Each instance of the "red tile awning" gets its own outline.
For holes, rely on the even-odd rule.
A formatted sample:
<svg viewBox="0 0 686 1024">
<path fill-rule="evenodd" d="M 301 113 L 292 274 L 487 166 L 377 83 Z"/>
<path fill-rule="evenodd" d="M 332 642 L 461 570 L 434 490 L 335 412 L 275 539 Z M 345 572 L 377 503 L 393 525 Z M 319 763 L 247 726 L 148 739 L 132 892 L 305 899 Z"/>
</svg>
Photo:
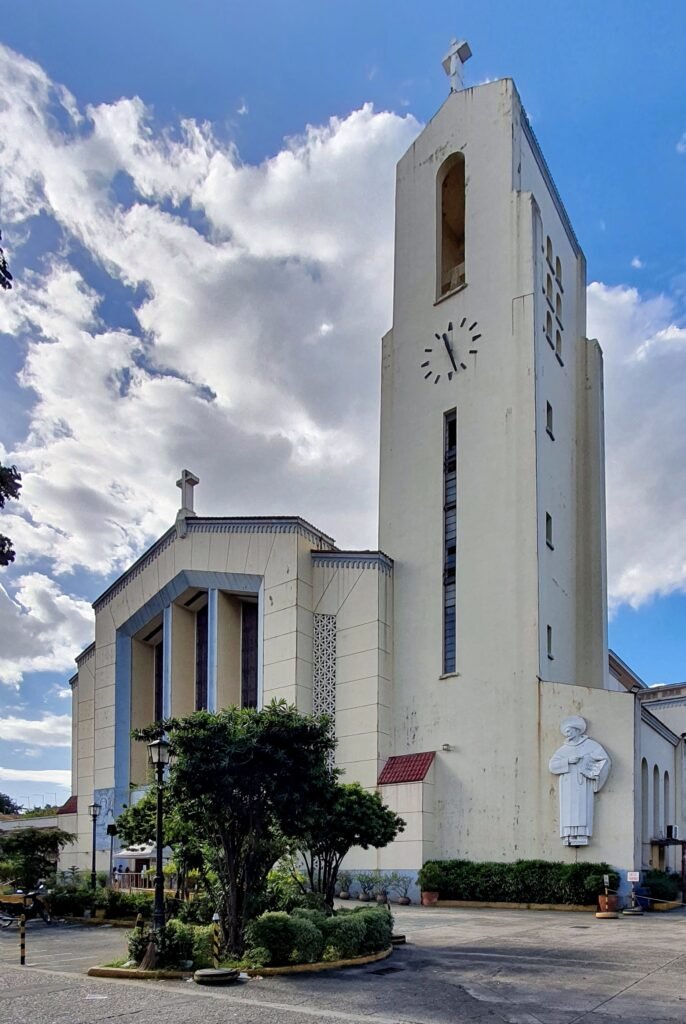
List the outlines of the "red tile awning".
<svg viewBox="0 0 686 1024">
<path fill-rule="evenodd" d="M 435 751 L 413 754 L 395 755 L 388 759 L 381 772 L 378 779 L 378 785 L 416 782 L 424 780 L 435 757 Z"/>
<path fill-rule="evenodd" d="M 56 814 L 73 814 L 77 813 L 78 807 L 78 799 L 76 795 L 71 795 L 62 806 L 58 808 Z"/>
</svg>

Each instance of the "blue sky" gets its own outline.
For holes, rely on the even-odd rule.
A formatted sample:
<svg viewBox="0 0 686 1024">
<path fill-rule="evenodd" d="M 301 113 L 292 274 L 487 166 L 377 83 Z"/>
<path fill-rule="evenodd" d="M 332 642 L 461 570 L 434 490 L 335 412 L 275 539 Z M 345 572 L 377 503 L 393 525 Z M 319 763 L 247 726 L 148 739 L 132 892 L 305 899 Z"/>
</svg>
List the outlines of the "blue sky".
<svg viewBox="0 0 686 1024">
<path fill-rule="evenodd" d="M 475 56 L 467 66 L 467 84 L 514 76 L 588 260 L 589 326 L 598 334 L 606 354 L 610 643 L 649 683 L 686 679 L 686 419 L 681 398 L 686 377 L 686 16 L 674 2 L 480 3 L 229 3 L 122 0 L 117 4 L 35 1 L 8 8 L 2 26 L 4 94 L 12 100 L 4 126 L 6 168 L 0 167 L 0 224 L 18 286 L 10 299 L 0 298 L 0 446 L 27 471 L 26 504 L 11 526 L 21 557 L 0 579 L 6 594 L 0 601 L 0 673 L 0 789 L 31 798 L 57 792 L 68 764 L 69 652 L 88 640 L 90 601 L 174 517 L 174 466 L 200 466 L 199 505 L 206 512 L 302 512 L 344 543 L 373 546 L 376 463 L 365 437 L 376 432 L 377 340 L 389 324 L 393 164 L 448 92 L 440 61 L 453 35 L 468 37 Z M 282 373 L 254 388 L 246 346 L 271 345 Z M 335 374 L 341 401 L 332 403 L 325 387 Z M 356 508 L 340 507 L 340 493 L 357 494 Z M 221 440 L 213 457 L 203 440 L 211 433 Z M 247 400 L 240 381 L 250 381 L 254 401 Z"/>
</svg>

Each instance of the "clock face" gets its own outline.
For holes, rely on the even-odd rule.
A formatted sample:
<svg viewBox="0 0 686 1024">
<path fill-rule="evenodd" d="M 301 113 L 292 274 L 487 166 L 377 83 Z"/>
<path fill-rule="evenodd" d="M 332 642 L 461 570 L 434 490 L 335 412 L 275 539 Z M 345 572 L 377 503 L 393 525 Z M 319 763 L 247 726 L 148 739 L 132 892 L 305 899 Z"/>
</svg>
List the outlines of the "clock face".
<svg viewBox="0 0 686 1024">
<path fill-rule="evenodd" d="M 452 381 L 457 375 L 465 372 L 478 353 L 478 346 L 482 337 L 477 321 L 470 322 L 468 317 L 463 317 L 456 327 L 450 321 L 445 332 L 434 334 L 435 340 L 431 347 L 426 346 L 423 351 L 423 356 L 420 366 L 425 380 L 437 384 L 441 380 Z"/>
</svg>

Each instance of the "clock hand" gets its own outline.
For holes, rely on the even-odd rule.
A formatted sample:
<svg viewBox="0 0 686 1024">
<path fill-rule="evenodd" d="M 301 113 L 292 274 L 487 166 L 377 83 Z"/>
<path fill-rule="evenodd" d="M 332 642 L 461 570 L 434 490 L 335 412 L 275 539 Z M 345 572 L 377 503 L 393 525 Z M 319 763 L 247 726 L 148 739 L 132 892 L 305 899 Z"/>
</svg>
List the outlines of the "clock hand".
<svg viewBox="0 0 686 1024">
<path fill-rule="evenodd" d="M 443 333 L 442 337 L 447 351 L 454 370 L 457 373 L 458 369 L 453 353 L 447 334 L 448 333 Z"/>
</svg>

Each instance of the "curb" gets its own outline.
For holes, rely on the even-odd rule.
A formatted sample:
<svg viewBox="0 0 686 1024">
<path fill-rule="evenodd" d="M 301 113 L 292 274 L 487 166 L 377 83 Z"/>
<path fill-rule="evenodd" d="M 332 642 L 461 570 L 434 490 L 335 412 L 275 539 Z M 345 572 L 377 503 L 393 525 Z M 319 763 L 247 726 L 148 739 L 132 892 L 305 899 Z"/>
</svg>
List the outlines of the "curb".
<svg viewBox="0 0 686 1024">
<path fill-rule="evenodd" d="M 251 976 L 258 976 L 262 977 L 306 973 L 310 972 L 314 973 L 346 967 L 361 966 L 388 958 L 394 950 L 392 946 L 380 952 L 356 958 L 327 962 L 320 962 L 309 964 L 299 964 L 291 966 L 269 967 L 258 969 L 250 969 L 243 972 Z"/>
<path fill-rule="evenodd" d="M 555 904 L 523 903 L 487 901 L 439 900 L 435 904 L 429 905 L 439 907 L 473 909 L 531 910 L 538 911 L 593 912 L 597 909 L 595 905 Z"/>
<path fill-rule="evenodd" d="M 347 967 L 361 966 L 388 958 L 394 950 L 392 946 L 380 952 L 357 958 L 335 961 L 256 969 L 248 969 L 241 972 L 251 977 L 263 977 L 307 973 L 314 973 Z M 193 971 L 142 970 L 129 968 L 103 967 L 95 966 L 86 971 L 88 976 L 115 979 L 158 980 L 175 980 L 193 977 Z"/>
<path fill-rule="evenodd" d="M 129 968 L 101 967 L 96 966 L 88 969 L 87 975 L 91 977 L 122 979 L 151 980 L 161 980 L 168 979 L 177 980 L 192 977 L 194 971 L 168 970 L 142 970 Z"/>
</svg>

